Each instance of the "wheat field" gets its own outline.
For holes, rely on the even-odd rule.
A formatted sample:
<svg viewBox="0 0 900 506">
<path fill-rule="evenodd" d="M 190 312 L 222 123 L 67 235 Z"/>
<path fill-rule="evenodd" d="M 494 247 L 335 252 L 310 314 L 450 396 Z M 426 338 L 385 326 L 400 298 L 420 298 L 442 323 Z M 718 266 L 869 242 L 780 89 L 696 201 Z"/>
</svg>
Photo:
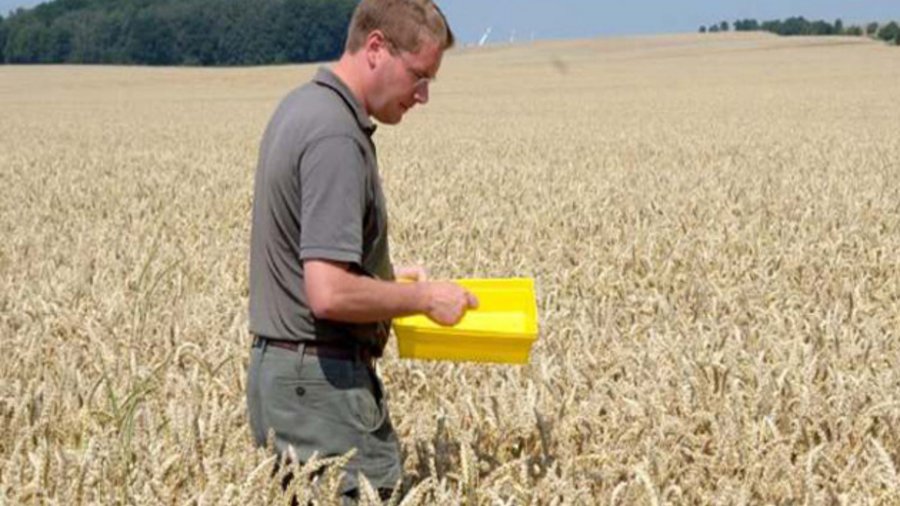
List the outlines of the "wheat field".
<svg viewBox="0 0 900 506">
<path fill-rule="evenodd" d="M 455 50 L 447 55 L 427 106 L 413 110 L 398 127 L 381 127 L 375 135 L 389 208 L 394 264 L 422 263 L 435 278 L 529 276 L 537 282 L 541 333 L 526 367 L 398 360 L 393 342 L 380 364 L 405 458 L 405 504 L 874 504 L 900 504 L 900 139 L 900 50 L 859 38 L 780 38 L 759 33 L 615 38 Z M 250 343 L 247 331 L 247 263 L 253 174 L 261 132 L 280 97 L 311 77 L 317 65 L 232 69 L 0 66 L 0 504 L 287 504 L 271 475 L 273 457 L 251 445 L 243 391 Z M 323 504 L 334 503 L 338 472 L 328 472 L 314 488 L 297 479 L 294 492 Z"/>
</svg>

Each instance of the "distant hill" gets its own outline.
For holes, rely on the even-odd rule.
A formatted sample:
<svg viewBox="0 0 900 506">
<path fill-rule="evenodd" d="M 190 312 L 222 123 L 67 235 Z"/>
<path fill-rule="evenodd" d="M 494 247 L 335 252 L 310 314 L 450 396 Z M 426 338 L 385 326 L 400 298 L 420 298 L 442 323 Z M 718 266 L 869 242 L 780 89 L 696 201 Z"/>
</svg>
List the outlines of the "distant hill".
<svg viewBox="0 0 900 506">
<path fill-rule="evenodd" d="M 6 19 L 0 18 L 0 63 L 78 63 L 168 65 L 252 65 L 330 60 L 339 56 L 343 48 L 347 27 L 357 0 L 57 0 L 29 9 L 19 9 Z"/>
</svg>

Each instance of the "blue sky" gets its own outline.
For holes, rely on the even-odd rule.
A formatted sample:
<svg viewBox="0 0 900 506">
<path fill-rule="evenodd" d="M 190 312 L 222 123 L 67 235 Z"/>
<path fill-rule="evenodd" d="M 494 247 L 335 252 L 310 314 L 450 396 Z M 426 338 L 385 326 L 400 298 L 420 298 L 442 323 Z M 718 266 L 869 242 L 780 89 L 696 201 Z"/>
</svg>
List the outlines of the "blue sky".
<svg viewBox="0 0 900 506">
<path fill-rule="evenodd" d="M 687 32 L 696 31 L 698 27 L 725 19 L 729 21 L 740 18 L 777 19 L 798 15 L 813 19 L 824 19 L 831 21 L 839 17 L 847 24 L 871 21 L 900 20 L 900 0 L 629 0 L 623 1 L 595 0 L 437 0 L 449 19 L 458 39 L 464 43 L 477 41 L 488 26 L 493 27 L 491 41 L 509 41 L 514 31 L 518 40 L 529 40 L 533 34 L 536 39 L 559 38 L 577 38 L 618 35 Z M 0 0 L 0 13 L 5 13 L 19 6 L 34 6 L 41 0 Z"/>
<path fill-rule="evenodd" d="M 467 42 L 477 40 L 488 26 L 493 26 L 492 36 L 495 41 L 508 40 L 514 29 L 518 39 L 528 39 L 533 31 L 536 38 L 560 38 L 683 32 L 695 32 L 699 26 L 723 20 L 732 21 L 739 18 L 778 19 L 799 15 L 809 18 L 832 21 L 839 17 L 846 23 L 876 20 L 883 21 L 894 19 L 900 21 L 900 0 L 680 0 L 632 0 L 620 1 L 596 0 L 438 0 L 460 40 Z"/>
</svg>

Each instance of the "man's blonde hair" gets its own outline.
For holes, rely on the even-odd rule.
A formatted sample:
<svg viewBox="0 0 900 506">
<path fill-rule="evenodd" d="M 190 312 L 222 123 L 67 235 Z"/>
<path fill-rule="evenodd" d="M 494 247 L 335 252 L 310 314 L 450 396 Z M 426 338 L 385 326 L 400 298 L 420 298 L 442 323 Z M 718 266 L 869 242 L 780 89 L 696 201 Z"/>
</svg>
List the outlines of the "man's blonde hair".
<svg viewBox="0 0 900 506">
<path fill-rule="evenodd" d="M 443 13 L 432 0 L 362 0 L 355 10 L 351 20 L 345 50 L 349 53 L 355 53 L 361 49 L 370 33 L 375 30 L 380 30 L 393 48 L 392 52 L 401 51 L 414 53 L 418 51 L 423 37 L 431 38 L 445 50 L 453 46 L 455 38 Z"/>
</svg>

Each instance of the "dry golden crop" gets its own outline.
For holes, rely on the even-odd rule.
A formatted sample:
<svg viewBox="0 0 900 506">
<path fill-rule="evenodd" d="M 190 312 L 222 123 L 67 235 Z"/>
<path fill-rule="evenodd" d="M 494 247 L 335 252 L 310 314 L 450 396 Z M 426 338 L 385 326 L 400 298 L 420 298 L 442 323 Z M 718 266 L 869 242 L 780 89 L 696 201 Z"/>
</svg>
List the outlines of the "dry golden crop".
<svg viewBox="0 0 900 506">
<path fill-rule="evenodd" d="M 532 276 L 539 286 L 540 336 L 527 367 L 399 361 L 393 344 L 381 365 L 405 453 L 409 504 L 900 504 L 900 110 L 898 49 L 853 38 L 781 38 L 763 35 L 720 34 L 610 39 L 458 50 L 448 55 L 428 106 L 415 110 L 397 128 L 381 128 L 376 135 L 391 215 L 394 260 L 425 263 L 436 277 Z M 277 99 L 312 75 L 315 65 L 248 69 L 180 69 L 0 66 L 0 504 L 260 504 L 284 500 L 269 475 L 273 461 L 265 451 L 252 449 L 244 408 L 249 210 L 258 140 Z M 326 502 L 335 476 L 327 476 L 317 493 Z"/>
</svg>

